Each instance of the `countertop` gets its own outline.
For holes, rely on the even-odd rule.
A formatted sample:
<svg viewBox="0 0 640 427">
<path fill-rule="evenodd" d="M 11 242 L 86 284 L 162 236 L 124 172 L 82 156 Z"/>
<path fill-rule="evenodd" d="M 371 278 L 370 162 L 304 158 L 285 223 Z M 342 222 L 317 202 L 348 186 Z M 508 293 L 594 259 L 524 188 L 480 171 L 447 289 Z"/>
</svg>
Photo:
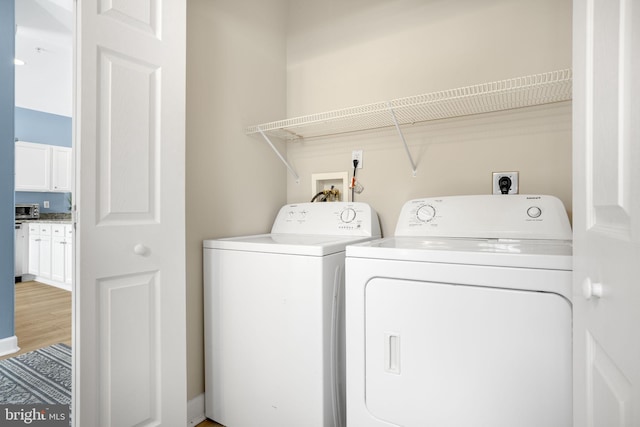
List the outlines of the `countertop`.
<svg viewBox="0 0 640 427">
<path fill-rule="evenodd" d="M 41 223 L 58 223 L 67 224 L 72 222 L 71 213 L 41 213 L 39 219 L 35 220 L 16 220 L 15 223 L 30 223 L 34 222 Z"/>
<path fill-rule="evenodd" d="M 66 220 L 62 219 L 58 219 L 60 220 L 20 220 L 14 221 L 17 223 L 15 224 L 22 223 L 49 223 L 64 224 L 68 224 L 72 223 L 71 219 Z"/>
</svg>

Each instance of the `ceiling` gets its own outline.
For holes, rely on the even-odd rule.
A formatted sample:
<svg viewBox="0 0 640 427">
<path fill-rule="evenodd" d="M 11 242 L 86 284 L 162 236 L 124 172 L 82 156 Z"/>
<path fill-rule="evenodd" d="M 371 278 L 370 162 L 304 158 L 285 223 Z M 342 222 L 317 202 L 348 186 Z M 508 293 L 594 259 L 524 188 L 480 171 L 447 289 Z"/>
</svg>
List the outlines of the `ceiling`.
<svg viewBox="0 0 640 427">
<path fill-rule="evenodd" d="M 73 58 L 73 0 L 15 0 L 16 25 L 15 42 L 16 58 L 24 61 L 25 65 L 17 65 L 15 69 L 15 106 L 70 117 L 72 113 L 72 99 L 73 89 L 72 80 Z"/>
</svg>

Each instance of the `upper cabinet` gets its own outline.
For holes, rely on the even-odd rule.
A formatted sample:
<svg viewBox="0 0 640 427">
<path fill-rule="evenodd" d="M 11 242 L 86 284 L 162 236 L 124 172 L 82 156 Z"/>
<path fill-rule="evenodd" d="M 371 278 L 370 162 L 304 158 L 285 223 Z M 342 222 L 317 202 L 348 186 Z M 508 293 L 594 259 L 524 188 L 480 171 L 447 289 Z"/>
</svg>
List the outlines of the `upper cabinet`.
<svg viewBox="0 0 640 427">
<path fill-rule="evenodd" d="M 72 160 L 72 151 L 69 147 L 51 146 L 51 191 L 62 192 L 71 192 L 73 175 Z"/>
<path fill-rule="evenodd" d="M 72 152 L 71 148 L 19 141 L 15 145 L 15 191 L 57 192 L 70 192 L 72 188 L 73 169 L 72 164 Z"/>
<path fill-rule="evenodd" d="M 15 145 L 15 185 L 16 191 L 50 191 L 51 177 L 51 146 L 44 144 L 40 144 L 18 141 Z"/>
</svg>

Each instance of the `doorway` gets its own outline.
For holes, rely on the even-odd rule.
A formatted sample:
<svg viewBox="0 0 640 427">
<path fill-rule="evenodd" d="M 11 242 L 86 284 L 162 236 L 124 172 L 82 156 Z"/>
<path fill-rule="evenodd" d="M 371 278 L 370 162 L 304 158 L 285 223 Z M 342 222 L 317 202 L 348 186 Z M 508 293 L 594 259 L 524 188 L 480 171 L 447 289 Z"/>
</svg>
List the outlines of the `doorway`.
<svg viewBox="0 0 640 427">
<path fill-rule="evenodd" d="M 16 172 L 15 204 L 38 205 L 39 218 L 16 222 L 16 248 L 15 331 L 21 351 L 7 356 L 13 357 L 57 344 L 71 345 L 72 318 L 73 226 L 72 218 L 74 165 L 72 152 L 73 76 L 73 44 L 74 10 L 73 0 L 15 0 L 15 114 Z"/>
</svg>

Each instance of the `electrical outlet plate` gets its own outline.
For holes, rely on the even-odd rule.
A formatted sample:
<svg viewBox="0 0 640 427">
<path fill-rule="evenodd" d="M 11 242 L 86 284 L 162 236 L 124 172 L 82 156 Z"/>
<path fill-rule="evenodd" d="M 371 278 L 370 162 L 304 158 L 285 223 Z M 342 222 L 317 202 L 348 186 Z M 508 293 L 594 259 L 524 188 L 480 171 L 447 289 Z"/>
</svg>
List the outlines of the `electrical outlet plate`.
<svg viewBox="0 0 640 427">
<path fill-rule="evenodd" d="M 352 153 L 352 166 L 353 164 L 353 160 L 358 160 L 358 164 L 357 168 L 362 170 L 363 166 L 363 150 L 353 150 Z"/>
<path fill-rule="evenodd" d="M 493 187 L 492 194 L 502 194 L 499 183 L 500 179 L 504 177 L 508 177 L 511 181 L 511 185 L 509 189 L 508 194 L 518 194 L 519 191 L 518 172 L 493 172 L 493 179 L 492 183 Z"/>
</svg>

